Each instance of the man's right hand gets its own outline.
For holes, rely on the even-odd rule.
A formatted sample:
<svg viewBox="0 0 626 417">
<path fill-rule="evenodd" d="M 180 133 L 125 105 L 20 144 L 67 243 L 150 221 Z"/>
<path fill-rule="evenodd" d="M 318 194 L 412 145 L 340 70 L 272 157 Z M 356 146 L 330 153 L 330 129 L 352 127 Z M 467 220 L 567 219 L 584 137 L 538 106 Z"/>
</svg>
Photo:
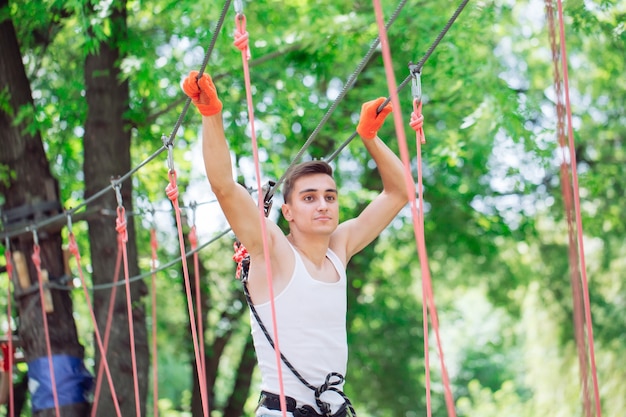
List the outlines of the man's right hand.
<svg viewBox="0 0 626 417">
<path fill-rule="evenodd" d="M 193 103 L 198 109 L 203 116 L 210 116 L 219 113 L 222 109 L 222 104 L 218 97 L 216 88 L 210 76 L 204 72 L 198 80 L 198 71 L 191 71 L 187 78 L 183 81 L 183 89 L 186 95 L 190 97 Z"/>
</svg>

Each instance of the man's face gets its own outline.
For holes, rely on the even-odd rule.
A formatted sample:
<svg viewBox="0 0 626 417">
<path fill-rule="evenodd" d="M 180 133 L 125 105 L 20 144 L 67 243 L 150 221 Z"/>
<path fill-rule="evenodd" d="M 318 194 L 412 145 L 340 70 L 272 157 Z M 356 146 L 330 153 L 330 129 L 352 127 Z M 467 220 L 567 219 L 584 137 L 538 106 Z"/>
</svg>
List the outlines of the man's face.
<svg viewBox="0 0 626 417">
<path fill-rule="evenodd" d="M 293 191 L 290 197 L 290 201 L 284 204 L 282 208 L 284 217 L 290 224 L 290 229 L 297 228 L 304 232 L 317 233 L 332 233 L 336 228 L 338 224 L 338 215 L 339 209 L 337 199 L 337 191 L 335 181 L 328 175 L 320 173 L 307 175 L 300 178 L 294 183 Z"/>
</svg>

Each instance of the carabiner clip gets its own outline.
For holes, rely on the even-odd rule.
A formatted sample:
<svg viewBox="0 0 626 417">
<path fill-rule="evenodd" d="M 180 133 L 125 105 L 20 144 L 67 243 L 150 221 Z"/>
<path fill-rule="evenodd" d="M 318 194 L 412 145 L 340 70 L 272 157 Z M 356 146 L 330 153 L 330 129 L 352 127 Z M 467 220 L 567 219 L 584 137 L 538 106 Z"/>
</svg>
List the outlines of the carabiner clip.
<svg viewBox="0 0 626 417">
<path fill-rule="evenodd" d="M 421 79 L 421 73 L 418 69 L 418 65 L 409 62 L 409 70 L 412 77 L 411 91 L 414 101 L 420 102 L 422 98 Z"/>
</svg>

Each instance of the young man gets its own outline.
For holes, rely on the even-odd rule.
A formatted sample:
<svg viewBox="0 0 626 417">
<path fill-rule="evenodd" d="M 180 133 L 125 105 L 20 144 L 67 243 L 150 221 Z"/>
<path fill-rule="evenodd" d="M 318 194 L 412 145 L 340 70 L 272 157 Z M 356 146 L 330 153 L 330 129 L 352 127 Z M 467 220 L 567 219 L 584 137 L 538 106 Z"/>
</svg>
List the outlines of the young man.
<svg viewBox="0 0 626 417">
<path fill-rule="evenodd" d="M 281 365 L 288 415 L 297 417 L 303 415 L 345 416 L 347 400 L 341 391 L 347 363 L 346 312 L 346 265 L 352 257 L 376 238 L 408 201 L 401 160 L 377 137 L 377 132 L 392 109 L 390 103 L 377 115 L 377 110 L 385 98 L 380 98 L 363 105 L 357 130 L 367 150 L 377 165 L 385 189 L 357 217 L 339 224 L 336 186 L 330 165 L 321 161 L 306 162 L 295 167 L 287 174 L 284 185 L 282 213 L 289 224 L 289 234 L 285 236 L 275 222 L 265 219 L 272 287 L 277 319 L 279 351 L 309 385 L 305 384 L 294 372 Z M 248 286 L 253 306 L 273 339 L 270 296 L 258 208 L 246 189 L 233 179 L 230 154 L 224 131 L 221 112 L 222 106 L 211 78 L 206 73 L 198 79 L 198 72 L 192 71 L 183 83 L 183 89 L 202 114 L 203 153 L 207 177 L 231 228 L 250 255 Z M 252 317 L 252 332 L 262 379 L 262 394 L 256 416 L 282 416 L 279 400 L 280 385 L 275 353 L 257 320 Z"/>
</svg>

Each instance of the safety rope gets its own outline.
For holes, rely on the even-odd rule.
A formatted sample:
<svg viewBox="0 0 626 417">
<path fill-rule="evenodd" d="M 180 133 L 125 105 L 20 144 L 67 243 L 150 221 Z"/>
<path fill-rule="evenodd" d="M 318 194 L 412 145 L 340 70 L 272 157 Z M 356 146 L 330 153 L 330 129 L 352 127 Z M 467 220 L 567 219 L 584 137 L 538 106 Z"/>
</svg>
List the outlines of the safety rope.
<svg viewBox="0 0 626 417">
<path fill-rule="evenodd" d="M 564 24 L 562 1 L 556 0 L 560 43 L 560 55 L 556 49 L 556 36 L 554 32 L 554 23 L 552 7 L 547 10 L 548 18 L 552 17 L 550 33 L 555 74 L 555 93 L 558 94 L 557 101 L 557 131 L 560 148 L 562 152 L 561 179 L 568 224 L 569 254 L 572 278 L 575 328 L 583 388 L 583 403 L 586 415 L 591 416 L 591 408 L 587 384 L 588 376 L 587 353 L 590 366 L 594 396 L 594 401 L 596 416 L 601 417 L 601 406 L 595 358 L 595 351 L 588 282 L 585 257 L 583 230 L 580 202 L 577 168 L 577 158 L 573 130 L 571 106 L 569 94 L 569 87 L 566 42 Z M 586 324 L 588 352 L 583 355 L 584 343 L 584 332 Z M 558 60 L 561 64 L 562 81 L 558 72 Z M 567 144 L 565 140 L 564 125 L 567 125 Z M 569 148 L 569 167 L 567 156 L 565 152 L 565 147 Z M 572 219 L 572 212 L 575 216 L 575 228 Z M 580 307 L 581 291 L 583 306 Z M 574 236 L 574 228 L 576 232 L 576 240 Z M 570 175 L 572 180 L 570 185 L 569 179 Z"/>
<path fill-rule="evenodd" d="M 157 331 L 158 326 L 157 319 L 157 303 L 156 272 L 158 261 L 157 253 L 158 249 L 158 241 L 156 235 L 156 230 L 153 216 L 153 223 L 150 231 L 151 253 L 151 309 L 152 331 L 152 364 L 153 398 L 153 416 L 158 417 L 159 413 L 158 402 L 159 398 L 158 387 L 158 354 Z"/>
<path fill-rule="evenodd" d="M 204 337 L 200 342 L 197 330 L 198 330 L 194 313 L 193 300 L 187 261 L 185 255 L 185 247 L 182 227 L 181 212 L 178 200 L 179 193 L 176 179 L 177 175 L 173 165 L 172 149 L 172 145 L 168 145 L 168 159 L 169 171 L 168 169 L 169 182 L 166 188 L 166 194 L 171 201 L 174 209 L 178 234 L 185 288 L 187 301 L 187 305 L 194 348 L 194 355 L 197 367 L 201 367 L 202 360 L 199 347 L 201 343 L 204 343 Z M 206 380 L 202 377 L 201 372 L 197 372 L 203 415 L 205 417 L 210 415 Z"/>
<path fill-rule="evenodd" d="M 106 374 L 117 416 L 121 417 L 121 411 L 115 388 L 108 363 L 106 356 L 106 349 L 105 345 L 108 341 L 103 343 L 101 335 L 98 326 L 90 296 L 86 286 L 86 280 L 84 276 L 79 249 L 74 234 L 72 230 L 70 217 L 68 217 L 68 251 L 73 255 L 77 265 L 78 272 L 86 302 L 94 330 L 97 346 L 101 353 L 101 358 L 100 367 Z M 97 374 L 99 378 L 92 406 L 92 416 L 94 416 L 98 407 L 101 371 Z M 117 270 L 119 272 L 119 259 Z"/>
<path fill-rule="evenodd" d="M 207 379 L 205 349 L 204 345 L 203 312 L 202 294 L 200 280 L 200 265 L 197 251 L 193 253 L 194 276 L 196 311 L 197 330 L 201 343 L 199 344 L 200 356 L 201 361 L 198 368 L 198 372 L 200 373 L 203 380 Z M 191 227 L 188 235 L 188 239 L 192 250 L 197 249 L 198 244 L 198 240 L 195 221 L 195 202 L 192 206 L 192 216 Z"/>
<path fill-rule="evenodd" d="M 110 288 L 109 301 L 104 332 L 104 337 L 102 345 L 100 349 L 101 354 L 101 358 L 96 378 L 96 383 L 94 391 L 94 401 L 92 405 L 92 417 L 96 416 L 99 403 L 103 374 L 106 370 L 108 366 L 107 361 L 108 350 L 113 320 L 118 285 L 115 285 Z M 114 273 L 112 279 L 113 284 L 119 283 L 125 286 L 125 281 L 119 281 L 122 265 L 123 237 L 119 232 L 117 235 L 117 252 Z M 84 292 L 88 292 L 86 282 L 82 282 Z M 113 392 L 113 382 L 109 381 L 111 389 Z M 97 329 L 97 320 L 94 324 L 94 328 Z M 87 281 L 83 279 L 80 281 Z"/>
<path fill-rule="evenodd" d="M 115 188 L 118 205 L 117 210 L 118 215 L 116 221 L 116 229 L 122 241 L 122 252 L 124 275 L 126 283 L 125 287 L 126 293 L 126 301 L 128 321 L 129 339 L 131 351 L 131 357 L 136 414 L 137 417 L 141 417 L 141 407 L 139 387 L 136 349 L 135 345 L 134 322 L 132 305 L 133 305 L 129 279 L 129 270 L 127 248 L 126 244 L 128 240 L 127 225 L 124 206 L 123 206 L 120 188 L 118 184 Z"/>
<path fill-rule="evenodd" d="M 242 62 L 249 122 L 255 172 L 258 190 L 262 189 L 261 177 L 258 146 L 254 122 L 254 107 L 252 98 L 250 75 L 248 62 L 250 58 L 249 35 L 246 29 L 246 18 L 243 12 L 241 3 L 237 2 L 237 7 L 235 21 L 234 45 L 241 51 Z M 263 192 L 258 192 L 258 208 L 261 231 L 264 260 L 271 315 L 272 327 L 275 337 L 274 351 L 275 351 L 277 367 L 277 376 L 279 388 L 279 398 L 280 406 L 283 417 L 286 417 L 287 409 L 283 377 L 281 363 L 281 359 L 276 311 L 274 296 L 272 272 L 266 221 L 264 206 L 265 206 Z"/>
<path fill-rule="evenodd" d="M 445 401 L 449 417 L 455 417 L 456 413 L 443 353 L 438 327 L 438 322 L 432 287 L 424 236 L 422 222 L 423 217 L 419 214 L 415 196 L 415 186 L 411 171 L 411 165 L 400 105 L 398 97 L 392 59 L 387 34 L 384 25 L 382 8 L 379 0 L 373 0 L 381 42 L 382 53 L 390 96 L 394 108 L 393 117 L 400 151 L 404 169 L 404 176 L 407 194 L 410 203 L 413 220 L 413 226 L 422 273 L 422 283 L 424 290 L 424 303 L 427 303 L 433 329 L 436 337 L 440 360 Z M 428 339 L 428 333 L 424 333 L 424 338 Z M 414 75 L 409 75 L 410 79 Z M 424 317 L 425 322 L 428 317 Z"/>
<path fill-rule="evenodd" d="M 47 315 L 45 304 L 45 297 L 43 285 L 43 274 L 41 266 L 41 262 L 40 245 L 39 245 L 37 232 L 33 230 L 33 240 L 34 238 L 33 253 L 31 258 L 36 270 L 39 284 L 39 292 L 42 315 L 43 328 L 45 337 L 46 349 L 48 360 L 50 376 L 50 381 L 52 389 L 53 398 L 56 416 L 60 417 L 60 409 L 53 362 L 52 357 L 52 352 Z"/>
<path fill-rule="evenodd" d="M 5 244 L 5 261 L 8 278 L 7 289 L 7 341 L 9 356 L 9 358 L 4 357 L 4 361 L 8 361 L 8 371 L 10 384 L 9 385 L 9 416 L 13 417 L 15 412 L 13 378 L 13 368 L 14 360 L 12 352 L 14 351 L 13 343 L 12 320 L 12 294 L 11 290 L 13 274 L 13 265 L 9 242 L 7 237 Z"/>
</svg>

